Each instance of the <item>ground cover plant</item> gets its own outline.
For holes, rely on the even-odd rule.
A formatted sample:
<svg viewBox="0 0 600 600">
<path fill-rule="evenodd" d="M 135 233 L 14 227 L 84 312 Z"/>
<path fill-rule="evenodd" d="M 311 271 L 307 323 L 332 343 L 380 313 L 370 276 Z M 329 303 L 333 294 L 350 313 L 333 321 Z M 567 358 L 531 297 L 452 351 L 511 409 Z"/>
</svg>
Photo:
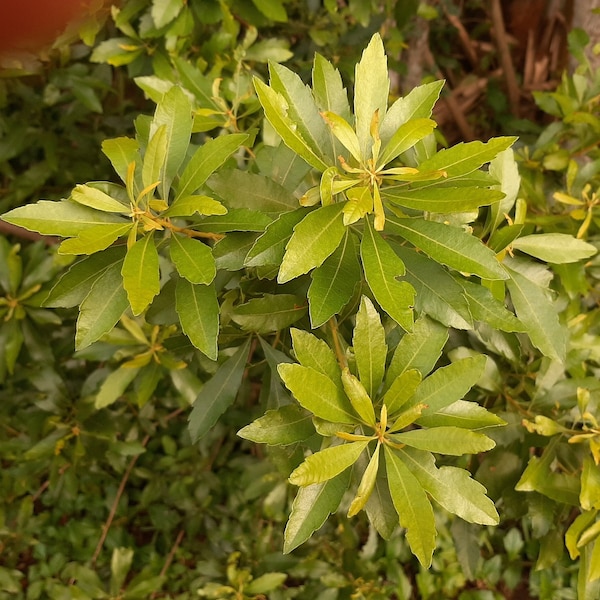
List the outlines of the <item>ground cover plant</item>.
<svg viewBox="0 0 600 600">
<path fill-rule="evenodd" d="M 9 195 L 3 222 L 48 237 L 52 243 L 2 240 L 0 245 L 2 424 L 1 592 L 9 598 L 507 598 L 596 598 L 600 589 L 600 451 L 598 361 L 597 75 L 584 60 L 585 35 L 574 31 L 570 47 L 582 64 L 555 92 L 537 93 L 536 103 L 556 118 L 529 147 L 512 135 L 445 146 L 432 115 L 445 83 L 434 78 L 395 98 L 382 34 L 402 11 L 393 3 L 323 4 L 134 1 L 89 25 L 90 62 L 124 69 L 151 101 L 130 127 L 99 145 L 115 176 L 79 182 L 59 198 L 22 204 Z M 347 34 L 364 42 L 349 67 L 350 50 L 333 51 Z M 340 37 L 320 41 L 328 19 Z M 81 92 L 93 112 L 95 92 Z M 301 22 L 311 25 L 301 38 Z"/>
</svg>

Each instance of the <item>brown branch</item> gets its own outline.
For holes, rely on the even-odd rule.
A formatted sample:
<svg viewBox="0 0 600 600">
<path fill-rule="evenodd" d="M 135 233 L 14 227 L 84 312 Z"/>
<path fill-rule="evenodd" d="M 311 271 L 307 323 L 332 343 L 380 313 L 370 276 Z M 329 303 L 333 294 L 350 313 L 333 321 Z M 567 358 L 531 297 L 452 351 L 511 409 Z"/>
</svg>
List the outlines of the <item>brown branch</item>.
<svg viewBox="0 0 600 600">
<path fill-rule="evenodd" d="M 159 575 L 160 577 L 164 577 L 170 566 L 174 560 L 175 554 L 182 541 L 185 534 L 185 530 L 180 530 L 174 543 L 167 557 Z M 155 599 L 158 595 L 158 591 L 154 591 L 150 597 L 151 599 Z"/>
<path fill-rule="evenodd" d="M 9 223 L 0 219 L 0 234 L 8 236 L 12 236 L 26 240 L 33 241 L 43 241 L 48 245 L 55 245 L 61 242 L 60 238 L 52 236 L 46 236 Z"/>
<path fill-rule="evenodd" d="M 515 71 L 510 51 L 502 14 L 502 9 L 500 0 L 492 0 L 491 15 L 492 23 L 501 63 L 504 73 L 506 82 L 509 105 L 514 116 L 519 116 L 519 107 L 520 94 Z"/>
<path fill-rule="evenodd" d="M 452 26 L 456 28 L 459 36 L 459 39 L 467 55 L 469 61 L 474 70 L 478 70 L 479 62 L 473 43 L 468 33 L 460 20 L 457 16 L 450 13 L 444 7 L 444 10 L 446 17 Z"/>
<path fill-rule="evenodd" d="M 114 500 L 110 510 L 109 515 L 102 529 L 102 533 L 92 558 L 91 561 L 92 566 L 95 566 L 97 560 L 103 547 L 105 541 L 117 511 L 119 502 L 124 492 L 127 482 L 134 467 L 140 455 L 138 454 L 132 458 L 122 478 Z M 150 439 L 150 435 L 146 435 L 142 442 L 142 446 L 145 447 Z"/>
</svg>

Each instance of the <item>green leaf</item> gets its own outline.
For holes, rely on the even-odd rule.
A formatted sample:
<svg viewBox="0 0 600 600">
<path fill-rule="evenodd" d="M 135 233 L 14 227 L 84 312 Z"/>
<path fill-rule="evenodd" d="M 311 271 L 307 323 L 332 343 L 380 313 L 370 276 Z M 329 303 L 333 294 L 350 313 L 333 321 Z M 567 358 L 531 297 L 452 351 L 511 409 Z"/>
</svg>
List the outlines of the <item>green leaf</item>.
<svg viewBox="0 0 600 600">
<path fill-rule="evenodd" d="M 356 65 L 355 72 L 354 99 L 355 126 L 360 145 L 361 156 L 365 158 L 371 157 L 371 146 L 373 142 L 370 131 L 372 120 L 377 110 L 381 121 L 386 113 L 390 85 L 388 71 L 387 60 L 380 34 L 374 34 L 367 47 L 363 52 L 360 62 Z"/>
<path fill-rule="evenodd" d="M 378 161 L 378 165 L 385 165 L 393 160 L 412 147 L 419 141 L 431 133 L 437 125 L 433 120 L 426 118 L 419 118 L 410 120 L 399 127 L 392 136 L 389 141 L 383 148 Z"/>
<path fill-rule="evenodd" d="M 253 580 L 248 584 L 244 586 L 244 592 L 247 594 L 257 595 L 272 591 L 279 587 L 284 583 L 288 576 L 286 573 L 270 572 L 262 575 Z"/>
<path fill-rule="evenodd" d="M 53 287 L 44 301 L 43 306 L 54 308 L 69 308 L 81 304 L 91 289 L 94 282 L 104 274 L 106 270 L 117 263 L 120 267 L 125 255 L 125 246 L 110 248 L 75 263 L 64 273 Z"/>
<path fill-rule="evenodd" d="M 344 390 L 356 412 L 364 422 L 373 427 L 375 427 L 376 420 L 372 401 L 360 380 L 351 373 L 347 367 L 342 372 L 342 382 Z"/>
<path fill-rule="evenodd" d="M 566 330 L 560 324 L 557 312 L 553 304 L 548 298 L 544 290 L 526 277 L 511 268 L 510 273 L 511 279 L 506 283 L 518 318 L 525 327 L 532 342 L 544 355 L 559 361 L 564 359 L 566 352 Z"/>
<path fill-rule="evenodd" d="M 115 214 L 98 211 L 71 201 L 64 200 L 59 202 L 45 201 L 40 201 L 34 204 L 28 204 L 14 209 L 2 215 L 2 220 L 17 226 L 46 235 L 55 235 L 65 237 L 76 237 L 83 231 L 103 223 L 125 224 L 123 219 Z"/>
<path fill-rule="evenodd" d="M 375 486 L 379 465 L 380 449 L 380 445 L 378 444 L 370 459 L 361 479 L 356 495 L 351 504 L 348 510 L 348 517 L 354 516 L 364 508 Z"/>
<path fill-rule="evenodd" d="M 345 443 L 327 448 L 309 456 L 290 475 L 289 480 L 293 485 L 304 486 L 323 482 L 329 480 L 338 475 L 351 466 L 356 462 L 369 443 L 369 440 L 355 442 Z"/>
<path fill-rule="evenodd" d="M 327 376 L 312 368 L 294 364 L 280 364 L 277 371 L 287 387 L 302 406 L 317 416 L 330 422 L 354 424 L 358 419 L 348 399 L 342 390 Z"/>
<path fill-rule="evenodd" d="M 411 369 L 403 372 L 393 380 L 387 391 L 383 397 L 383 403 L 387 406 L 388 415 L 393 415 L 403 407 L 413 395 L 420 384 L 422 380 L 422 374 L 416 369 Z"/>
<path fill-rule="evenodd" d="M 415 476 L 423 488 L 430 494 L 432 498 L 448 511 L 469 522 L 484 525 L 498 525 L 499 518 L 493 503 L 486 495 L 486 491 L 483 486 L 471 478 L 469 472 L 463 469 L 446 466 L 438 469 L 435 465 L 433 456 L 429 453 L 410 448 L 405 448 L 397 452 L 408 468 Z"/>
<path fill-rule="evenodd" d="M 119 367 L 118 369 L 109 374 L 107 378 L 104 380 L 96 397 L 94 405 L 97 410 L 104 408 L 114 403 L 118 398 L 122 396 L 126 389 L 136 377 L 136 376 L 141 369 L 137 368 Z"/>
<path fill-rule="evenodd" d="M 219 328 L 219 306 L 214 285 L 193 284 L 181 277 L 177 282 L 176 291 L 176 308 L 181 324 L 182 329 L 195 347 L 212 360 L 216 360 L 218 352 L 217 343 Z"/>
<path fill-rule="evenodd" d="M 490 291 L 485 287 L 462 279 L 458 282 L 464 288 L 464 295 L 469 305 L 469 309 L 475 320 L 486 322 L 494 328 L 502 331 L 511 332 L 522 332 L 527 330 L 524 326 L 502 303 L 495 299 Z"/>
<path fill-rule="evenodd" d="M 267 411 L 264 415 L 238 431 L 237 435 L 245 439 L 258 443 L 264 443 L 268 445 L 279 445 L 283 446 L 303 441 L 309 438 L 315 431 L 312 421 L 312 415 L 300 407 L 293 405 L 286 405 L 276 409 Z"/>
<path fill-rule="evenodd" d="M 501 223 L 506 220 L 505 215 L 510 214 L 515 202 L 520 188 L 521 180 L 519 175 L 518 166 L 512 148 L 501 152 L 490 162 L 489 169 L 489 174 L 501 183 L 497 188 L 505 194 L 505 197 L 499 202 L 491 206 L 488 221 L 489 225 L 487 229 L 493 233 L 497 230 Z"/>
<path fill-rule="evenodd" d="M 205 216 L 218 215 L 224 215 L 228 212 L 226 207 L 218 201 L 208 196 L 202 195 L 192 195 L 190 196 L 178 197 L 167 210 L 162 213 L 163 216 L 173 217 L 192 216 L 196 214 Z"/>
<path fill-rule="evenodd" d="M 435 453 L 458 456 L 465 454 L 475 454 L 492 449 L 496 445 L 494 441 L 485 435 L 453 426 L 440 426 L 430 429 L 417 429 L 393 435 L 393 440 L 402 444 Z"/>
<path fill-rule="evenodd" d="M 473 329 L 473 323 L 468 304 L 460 285 L 448 272 L 443 266 L 412 248 L 401 246 L 394 242 L 390 242 L 395 252 L 403 261 L 407 270 L 406 279 L 414 288 L 416 292 L 415 309 L 420 312 L 427 314 L 444 325 L 458 329 Z"/>
<path fill-rule="evenodd" d="M 110 246 L 118 239 L 130 231 L 134 225 L 131 222 L 122 224 L 103 224 L 92 227 L 83 231 L 76 237 L 65 240 L 61 243 L 58 250 L 59 254 L 73 254 L 78 255 L 85 254 L 90 255 L 104 250 Z"/>
<path fill-rule="evenodd" d="M 361 244 L 361 256 L 366 280 L 378 303 L 403 329 L 410 331 L 413 325 L 413 318 L 414 290 L 410 284 L 397 281 L 396 277 L 404 275 L 405 271 L 404 264 L 378 232 L 373 229 L 370 219 L 365 219 L 366 225 Z"/>
<path fill-rule="evenodd" d="M 293 503 L 291 513 L 284 534 L 284 553 L 289 553 L 310 538 L 313 533 L 321 527 L 329 515 L 337 509 L 349 484 L 351 471 L 349 470 L 325 482 L 300 488 Z"/>
<path fill-rule="evenodd" d="M 99 189 L 86 185 L 77 185 L 71 193 L 71 199 L 80 204 L 103 212 L 124 213 L 128 213 L 130 210 L 129 206 L 125 205 L 118 200 L 113 198 Z"/>
<path fill-rule="evenodd" d="M 257 9 L 271 21 L 280 22 L 287 22 L 288 19 L 285 7 L 284 6 L 282 0 L 251 0 Z"/>
<path fill-rule="evenodd" d="M 434 413 L 419 417 L 415 422 L 424 427 L 459 427 L 465 429 L 477 429 L 489 427 L 501 426 L 507 424 L 504 420 L 474 402 L 458 400 Z"/>
<path fill-rule="evenodd" d="M 424 378 L 432 370 L 437 362 L 448 339 L 448 328 L 426 316 L 422 316 L 415 322 L 413 331 L 404 335 L 398 344 L 391 361 L 386 376 L 386 387 L 390 387 L 399 376 L 408 371 L 416 368 Z"/>
<path fill-rule="evenodd" d="M 331 255 L 325 260 L 321 266 L 314 269 L 311 274 L 312 281 L 308 290 L 309 310 L 312 328 L 316 328 L 321 326 L 333 316 L 339 313 L 352 297 L 357 286 L 361 281 L 362 274 L 358 257 L 358 244 L 354 235 L 347 231 L 341 243 Z"/>
<path fill-rule="evenodd" d="M 200 232 L 225 233 L 235 231 L 255 231 L 262 232 L 272 221 L 270 217 L 260 212 L 247 209 L 231 209 L 225 215 L 208 216 L 194 225 L 193 229 Z"/>
<path fill-rule="evenodd" d="M 253 81 L 257 95 L 265 113 L 265 116 L 282 139 L 285 144 L 302 158 L 310 165 L 320 171 L 324 171 L 328 166 L 319 155 L 312 148 L 297 130 L 297 125 L 288 113 L 289 106 L 284 97 L 273 89 L 255 77 Z"/>
<path fill-rule="evenodd" d="M 161 181 L 162 170 L 167 157 L 167 135 L 168 133 L 166 124 L 163 124 L 154 132 L 148 143 L 144 156 L 142 170 L 142 180 L 144 188 Z"/>
<path fill-rule="evenodd" d="M 512 243 L 512 247 L 534 257 L 547 262 L 559 264 L 570 263 L 589 258 L 597 253 L 596 247 L 584 241 L 567 234 L 555 233 L 537 233 L 532 235 L 528 235 L 517 239 Z"/>
<path fill-rule="evenodd" d="M 344 207 L 343 214 L 344 225 L 348 226 L 353 224 L 365 217 L 365 215 L 373 211 L 374 203 L 374 199 L 371 190 L 368 186 L 356 186 L 345 192 L 348 199 Z M 323 178 L 321 184 L 321 193 L 323 205 L 325 203 L 323 197 Z"/>
<path fill-rule="evenodd" d="M 310 89 L 306 86 L 298 75 L 286 67 L 270 61 L 269 68 L 271 89 L 280 94 L 287 104 L 287 115 L 295 124 L 297 132 L 310 147 L 314 154 L 321 157 L 330 155 L 332 151 L 330 144 L 330 138 L 326 125 L 322 119 Z"/>
<path fill-rule="evenodd" d="M 244 344 L 237 349 L 233 355 L 220 365 L 215 373 L 203 386 L 194 403 L 190 414 L 188 427 L 193 444 L 204 437 L 209 430 L 213 427 L 220 417 L 234 401 L 236 397 L 243 378 L 250 346 L 250 338 Z"/>
<path fill-rule="evenodd" d="M 311 212 L 296 226 L 290 240 L 287 245 L 278 276 L 278 283 L 284 283 L 308 272 L 312 269 L 321 265 L 327 257 L 331 255 L 339 245 L 346 230 L 341 217 L 343 205 L 339 204 L 321 207 Z"/>
<path fill-rule="evenodd" d="M 410 189 L 405 185 L 399 186 L 386 186 L 382 188 L 381 193 L 384 201 L 388 201 L 403 207 L 426 212 L 441 213 L 448 214 L 462 212 L 468 212 L 476 210 L 480 207 L 498 202 L 503 196 L 502 192 L 485 188 L 453 187 L 433 187 Z"/>
<path fill-rule="evenodd" d="M 122 269 L 123 284 L 134 315 L 139 315 L 145 310 L 160 291 L 159 259 L 152 232 L 135 242 L 128 251 L 125 257 Z"/>
<path fill-rule="evenodd" d="M 137 140 L 126 137 L 117 138 L 104 140 L 101 145 L 103 153 L 107 156 L 116 172 L 124 183 L 126 182 L 128 168 L 130 163 L 139 160 L 139 144 Z"/>
<path fill-rule="evenodd" d="M 106 269 L 102 275 L 95 280 L 90 291 L 81 304 L 75 339 L 75 350 L 80 350 L 88 346 L 113 329 L 120 318 L 129 305 L 126 292 L 123 287 L 123 281 L 121 271 L 123 262 L 119 260 Z"/>
<path fill-rule="evenodd" d="M 213 172 L 217 170 L 242 145 L 250 140 L 249 134 L 241 133 L 221 136 L 206 142 L 196 150 L 185 167 L 180 177 L 177 187 L 176 200 L 182 198 L 193 195 L 207 180 Z"/>
<path fill-rule="evenodd" d="M 441 223 L 419 219 L 411 219 L 389 218 L 385 221 L 387 229 L 409 241 L 416 247 L 424 252 L 434 260 L 458 271 L 477 275 L 481 278 L 495 280 L 508 279 L 508 274 L 498 261 L 494 252 L 485 246 L 479 239 L 459 228 Z"/>
<path fill-rule="evenodd" d="M 356 133 L 349 123 L 342 117 L 334 113 L 325 111 L 321 115 L 334 136 L 358 163 L 362 163 L 366 158 L 361 155 L 361 151 L 359 141 Z"/>
<path fill-rule="evenodd" d="M 333 67 L 333 65 L 322 56 L 316 53 L 314 60 L 312 74 L 313 92 L 315 100 L 320 111 L 325 112 L 333 112 L 348 121 L 352 118 L 346 90 L 343 86 L 342 78 L 338 70 Z M 335 162 L 343 149 L 331 131 L 329 131 L 332 153 L 330 157 L 333 162 Z"/>
<path fill-rule="evenodd" d="M 356 323 L 353 336 L 353 348 L 360 379 L 370 397 L 374 398 L 381 384 L 385 371 L 385 365 L 387 354 L 387 345 L 385 339 L 385 331 L 381 323 L 380 315 L 367 297 L 363 296 L 356 318 Z"/>
<path fill-rule="evenodd" d="M 196 284 L 209 284 L 213 281 L 216 274 L 215 260 L 210 247 L 203 243 L 185 236 L 181 236 L 177 234 L 172 234 L 169 248 L 171 259 L 180 276 L 186 279 L 191 283 Z"/>
<path fill-rule="evenodd" d="M 298 208 L 298 200 L 294 194 L 278 183 L 267 177 L 241 170 L 226 170 L 212 175 L 208 183 L 209 187 L 224 201 L 228 208 L 250 208 L 279 217 L 282 214 Z"/>
<path fill-rule="evenodd" d="M 446 172 L 448 179 L 468 174 L 494 159 L 496 155 L 510 147 L 516 141 L 517 137 L 497 137 L 485 142 L 477 141 L 457 144 L 447 149 L 442 149 L 430 158 L 422 162 L 419 166 L 420 171 L 425 172 L 442 170 Z"/>
<path fill-rule="evenodd" d="M 263 294 L 260 298 L 256 298 L 234 308 L 230 314 L 232 320 L 241 326 L 243 330 L 259 333 L 268 333 L 285 329 L 300 319 L 306 314 L 307 308 L 305 301 L 301 297 L 290 294 Z"/>
<path fill-rule="evenodd" d="M 415 87 L 405 96 L 400 98 L 394 102 L 387 112 L 381 123 L 380 130 L 380 136 L 383 143 L 387 143 L 398 129 L 403 125 L 413 119 L 424 118 L 428 119 L 431 115 L 435 104 L 439 97 L 444 81 L 436 81 Z"/>
<path fill-rule="evenodd" d="M 445 367 L 440 368 L 424 379 L 409 402 L 409 406 L 425 405 L 422 415 L 428 415 L 438 411 L 458 400 L 462 399 L 478 380 L 484 371 L 486 358 L 483 354 L 458 360 Z"/>
<path fill-rule="evenodd" d="M 318 338 L 305 330 L 291 328 L 292 343 L 295 357 L 302 366 L 310 368 L 326 376 L 342 391 L 341 376 L 341 370 L 337 361 L 334 353 L 325 341 Z"/>
<path fill-rule="evenodd" d="M 180 13 L 185 4 L 185 0 L 153 0 L 151 10 L 151 15 L 157 30 L 165 26 L 174 20 Z"/>
<path fill-rule="evenodd" d="M 283 259 L 285 248 L 289 241 L 293 233 L 294 228 L 308 213 L 307 209 L 299 209 L 294 211 L 284 213 L 266 227 L 265 231 L 256 241 L 248 253 L 245 262 L 246 266 L 280 265 Z"/>
<path fill-rule="evenodd" d="M 149 139 L 152 140 L 158 130 L 164 125 L 166 132 L 164 153 L 166 157 L 159 170 L 158 179 L 161 183 L 161 196 L 164 200 L 168 200 L 170 187 L 173 180 L 186 156 L 190 139 L 192 126 L 191 103 L 184 91 L 179 86 L 173 86 L 163 97 L 156 110 L 151 125 Z M 160 153 L 164 152 L 161 148 Z"/>
<path fill-rule="evenodd" d="M 600 510 L 600 467 L 596 464 L 591 456 L 586 456 L 583 460 L 583 467 L 581 477 L 581 484 L 580 501 L 581 505 L 584 510 Z"/>
<path fill-rule="evenodd" d="M 381 537 L 387 540 L 391 538 L 399 523 L 397 514 L 390 493 L 388 480 L 385 467 L 385 461 L 379 461 L 379 468 L 374 488 L 367 501 L 365 508 L 369 521 L 375 528 Z"/>
<path fill-rule="evenodd" d="M 389 489 L 395 509 L 399 516 L 400 525 L 406 529 L 406 537 L 411 549 L 423 567 L 428 569 L 431 564 L 433 552 L 435 548 L 436 531 L 433 510 L 426 493 L 420 483 L 394 451 L 387 447 L 383 448 L 385 452 L 385 460 Z"/>
</svg>

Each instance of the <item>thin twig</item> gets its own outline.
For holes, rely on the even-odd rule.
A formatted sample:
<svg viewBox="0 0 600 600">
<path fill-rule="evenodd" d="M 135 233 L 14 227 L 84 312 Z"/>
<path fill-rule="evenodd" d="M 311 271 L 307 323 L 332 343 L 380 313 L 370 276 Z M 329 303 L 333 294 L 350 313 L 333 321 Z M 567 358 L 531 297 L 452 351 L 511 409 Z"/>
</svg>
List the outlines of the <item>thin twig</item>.
<svg viewBox="0 0 600 600">
<path fill-rule="evenodd" d="M 159 575 L 160 577 L 164 577 L 173 561 L 177 550 L 181 543 L 185 534 L 185 530 L 180 530 L 174 543 L 167 557 Z M 154 591 L 150 597 L 151 599 L 155 599 L 158 595 L 158 591 Z"/>
<path fill-rule="evenodd" d="M 444 9 L 446 17 L 452 26 L 456 28 L 459 36 L 459 39 L 467 55 L 469 61 L 474 69 L 477 70 L 479 63 L 476 52 L 474 48 L 473 43 L 468 33 L 459 18 L 455 15 L 451 14 L 448 10 Z"/>
<path fill-rule="evenodd" d="M 122 478 L 114 500 L 108 517 L 103 527 L 101 536 L 91 560 L 92 566 L 95 566 L 97 560 L 103 547 L 105 541 L 117 511 L 119 502 L 123 494 L 130 475 L 140 455 L 138 454 L 132 458 Z M 150 439 L 150 435 L 146 435 L 142 442 L 142 446 L 145 447 Z"/>
<path fill-rule="evenodd" d="M 335 317 L 331 317 L 328 322 L 332 335 L 334 346 L 336 356 L 339 364 L 342 369 L 346 368 L 348 365 L 347 360 L 345 354 L 342 349 L 339 339 L 339 333 L 337 323 Z"/>
<path fill-rule="evenodd" d="M 506 81 L 509 104 L 512 113 L 515 117 L 519 115 L 519 104 L 520 94 L 515 71 L 510 51 L 502 14 L 502 9 L 500 0 L 492 0 L 491 15 L 492 22 L 499 54 Z"/>
</svg>

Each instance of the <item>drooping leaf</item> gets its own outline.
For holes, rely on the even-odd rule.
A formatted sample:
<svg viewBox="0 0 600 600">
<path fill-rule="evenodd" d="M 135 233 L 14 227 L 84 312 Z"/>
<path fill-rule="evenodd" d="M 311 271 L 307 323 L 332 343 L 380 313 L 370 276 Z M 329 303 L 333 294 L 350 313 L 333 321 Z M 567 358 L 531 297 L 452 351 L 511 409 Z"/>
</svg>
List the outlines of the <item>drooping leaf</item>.
<svg viewBox="0 0 600 600">
<path fill-rule="evenodd" d="M 351 471 L 347 471 L 323 483 L 307 486 L 300 488 L 293 503 L 291 513 L 284 534 L 284 553 L 289 553 L 308 539 L 313 533 L 321 527 L 329 515 L 337 509 L 349 484 Z"/>
<path fill-rule="evenodd" d="M 433 552 L 435 547 L 436 530 L 432 506 L 421 484 L 395 452 L 386 446 L 385 451 L 385 462 L 389 489 L 394 506 L 399 517 L 400 525 L 406 529 L 406 537 L 412 551 L 425 569 L 431 565 Z"/>
<path fill-rule="evenodd" d="M 284 283 L 310 271 L 314 268 L 320 266 L 335 250 L 339 245 L 346 230 L 343 224 L 341 216 L 343 205 L 338 204 L 321 207 L 311 212 L 295 227 L 291 238 L 287 245 L 278 276 L 278 283 Z"/>
<path fill-rule="evenodd" d="M 241 326 L 243 330 L 259 333 L 268 333 L 278 331 L 288 327 L 300 319 L 306 314 L 307 308 L 305 301 L 298 296 L 290 294 L 264 294 L 260 297 L 252 299 L 245 303 L 234 308 L 231 314 L 232 320 Z"/>
<path fill-rule="evenodd" d="M 386 374 L 386 387 L 389 388 L 398 377 L 407 371 L 417 369 L 424 378 L 432 370 L 437 362 L 448 339 L 448 329 L 439 323 L 430 319 L 426 316 L 422 316 L 415 322 L 413 331 L 404 335 L 400 341 L 394 353 Z"/>
<path fill-rule="evenodd" d="M 493 251 L 486 247 L 479 239 L 459 228 L 441 223 L 419 219 L 413 219 L 387 218 L 386 227 L 394 233 L 403 237 L 436 261 L 446 265 L 458 271 L 474 274 L 485 279 L 500 280 L 509 278 L 506 271 L 498 261 Z"/>
<path fill-rule="evenodd" d="M 327 448 L 309 456 L 290 474 L 289 481 L 294 485 L 302 486 L 311 485 L 317 483 L 322 483 L 340 474 L 354 464 L 370 442 L 368 440 L 340 444 Z"/>
<path fill-rule="evenodd" d="M 311 274 L 312 281 L 308 291 L 309 310 L 312 328 L 316 328 L 322 325 L 335 315 L 339 313 L 352 297 L 355 289 L 361 280 L 361 271 L 358 256 L 358 246 L 355 236 L 347 231 L 341 243 L 331 255 L 325 260 L 321 266 L 314 269 Z"/>
<path fill-rule="evenodd" d="M 280 445 L 284 446 L 305 440 L 315 433 L 311 414 L 297 405 L 286 405 L 276 409 L 267 411 L 264 415 L 238 431 L 238 435 L 243 438 L 258 443 L 264 443 L 270 445 Z"/>
<path fill-rule="evenodd" d="M 424 379 L 410 400 L 407 406 L 425 405 L 422 414 L 428 415 L 438 411 L 458 400 L 462 399 L 481 376 L 485 367 L 486 358 L 483 354 L 458 360 L 445 367 L 440 368 Z"/>
<path fill-rule="evenodd" d="M 437 468 L 432 455 L 428 452 L 406 447 L 397 451 L 400 458 L 417 479 L 422 487 L 430 494 L 433 499 L 450 512 L 469 522 L 485 525 L 497 525 L 499 518 L 493 502 L 487 497 L 485 488 L 479 483 L 471 478 L 469 472 L 463 469 L 448 466 Z"/>
<path fill-rule="evenodd" d="M 419 449 L 435 453 L 458 456 L 465 454 L 475 454 L 492 449 L 496 445 L 494 441 L 483 434 L 451 426 L 441 426 L 428 429 L 414 429 L 409 431 L 393 434 L 394 441 Z"/>
<path fill-rule="evenodd" d="M 216 274 L 215 260 L 209 246 L 201 242 L 185 236 L 172 234 L 169 248 L 171 259 L 180 276 L 186 278 L 190 283 L 197 284 L 210 284 L 213 280 Z"/>
<path fill-rule="evenodd" d="M 151 232 L 138 240 L 127 252 L 121 272 L 123 277 L 123 284 L 134 315 L 138 315 L 146 309 L 160 290 L 159 261 L 157 249 Z"/>
<path fill-rule="evenodd" d="M 341 389 L 327 376 L 312 368 L 294 364 L 280 364 L 278 369 L 279 374 L 287 387 L 302 406 L 317 416 L 330 422 L 351 424 L 357 422 L 357 417 L 348 399 Z"/>
<path fill-rule="evenodd" d="M 566 332 L 559 322 L 557 311 L 542 289 L 532 281 L 516 271 L 511 269 L 510 278 L 507 285 L 517 315 L 525 327 L 532 342 L 542 353 L 557 360 L 563 360 L 566 352 Z"/>
<path fill-rule="evenodd" d="M 219 306 L 214 285 L 191 284 L 188 280 L 181 278 L 177 280 L 176 293 L 176 308 L 181 324 L 183 332 L 187 335 L 192 344 L 212 360 L 216 360 L 218 351 L 217 346 L 217 340 L 219 329 Z"/>
<path fill-rule="evenodd" d="M 75 339 L 75 347 L 78 351 L 88 346 L 113 329 L 120 318 L 129 305 L 122 278 L 121 271 L 123 262 L 119 260 L 106 269 L 102 275 L 95 280 L 90 291 L 81 303 Z"/>
<path fill-rule="evenodd" d="M 382 40 L 379 34 L 375 34 L 371 39 L 355 69 L 354 104 L 355 124 L 362 157 L 367 160 L 371 155 L 371 146 L 373 141 L 370 134 L 371 123 L 376 112 L 378 112 L 380 121 L 386 113 L 390 85 L 386 58 Z"/>
<path fill-rule="evenodd" d="M 534 257 L 547 262 L 559 264 L 570 263 L 589 258 L 597 253 L 596 247 L 584 241 L 567 234 L 557 233 L 536 233 L 536 234 L 524 236 L 517 239 L 512 243 L 512 247 Z"/>
<path fill-rule="evenodd" d="M 188 428 L 193 442 L 197 442 L 213 427 L 219 418 L 235 400 L 243 378 L 250 345 L 250 338 L 244 344 L 239 347 L 233 355 L 220 365 L 215 374 L 204 384 L 193 405 L 189 418 Z"/>
<path fill-rule="evenodd" d="M 321 373 L 329 378 L 342 391 L 341 376 L 341 370 L 337 361 L 334 353 L 325 341 L 304 330 L 292 328 L 291 333 L 293 348 L 296 358 L 302 366 L 311 368 Z"/>
<path fill-rule="evenodd" d="M 175 200 L 193 195 L 222 164 L 245 143 L 249 141 L 250 135 L 243 133 L 220 136 L 206 142 L 195 151 L 181 174 L 177 187 Z"/>
<path fill-rule="evenodd" d="M 396 277 L 404 275 L 405 271 L 404 264 L 377 231 L 373 228 L 370 219 L 365 219 L 366 225 L 361 244 L 361 256 L 366 280 L 378 303 L 395 321 L 407 331 L 412 330 L 413 320 L 414 289 L 409 283 L 397 281 Z"/>
<path fill-rule="evenodd" d="M 353 336 L 353 346 L 356 363 L 360 379 L 370 397 L 373 399 L 383 379 L 387 354 L 387 345 L 385 339 L 385 331 L 381 323 L 381 318 L 372 303 L 367 297 L 363 296 L 356 318 L 356 323 Z"/>
</svg>

